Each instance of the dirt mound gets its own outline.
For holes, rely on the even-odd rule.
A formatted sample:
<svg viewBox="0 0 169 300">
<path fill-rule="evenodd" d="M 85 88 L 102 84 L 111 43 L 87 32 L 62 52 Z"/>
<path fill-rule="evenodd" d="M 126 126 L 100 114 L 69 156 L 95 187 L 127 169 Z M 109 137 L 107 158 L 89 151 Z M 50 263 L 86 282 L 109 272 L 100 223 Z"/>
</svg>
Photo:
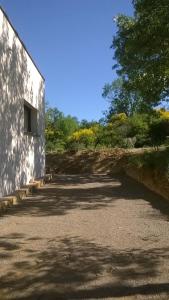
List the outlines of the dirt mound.
<svg viewBox="0 0 169 300">
<path fill-rule="evenodd" d="M 47 173 L 51 173 L 58 174 L 56 173 L 65 174 L 71 174 L 94 173 L 98 174 L 105 173 L 114 173 L 121 172 L 125 164 L 127 157 L 127 151 L 120 149 L 113 149 L 115 150 L 95 151 L 83 151 L 75 153 L 71 152 L 57 153 L 51 153 L 46 155 L 46 169 Z"/>
</svg>

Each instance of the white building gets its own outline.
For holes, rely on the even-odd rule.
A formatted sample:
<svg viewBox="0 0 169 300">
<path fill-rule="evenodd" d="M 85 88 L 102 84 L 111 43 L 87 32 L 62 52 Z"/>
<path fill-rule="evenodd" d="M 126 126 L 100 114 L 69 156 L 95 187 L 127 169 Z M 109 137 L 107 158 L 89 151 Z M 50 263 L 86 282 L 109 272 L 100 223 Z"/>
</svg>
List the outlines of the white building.
<svg viewBox="0 0 169 300">
<path fill-rule="evenodd" d="M 0 7 L 0 197 L 11 193 L 34 178 L 39 178 L 44 176 L 45 168 L 44 129 L 44 79 L 17 33 L 13 27 L 4 11 Z"/>
</svg>

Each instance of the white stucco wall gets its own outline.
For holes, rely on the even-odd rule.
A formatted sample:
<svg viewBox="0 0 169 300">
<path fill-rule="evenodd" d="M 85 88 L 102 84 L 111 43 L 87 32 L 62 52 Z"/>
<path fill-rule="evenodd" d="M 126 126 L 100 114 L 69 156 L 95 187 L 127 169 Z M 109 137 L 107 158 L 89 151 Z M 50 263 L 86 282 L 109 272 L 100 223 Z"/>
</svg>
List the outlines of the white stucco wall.
<svg viewBox="0 0 169 300">
<path fill-rule="evenodd" d="M 20 188 L 24 184 L 28 183 L 32 179 L 44 176 L 45 162 L 44 135 L 44 80 L 15 32 L 0 8 L 0 196 L 6 195 L 11 193 L 16 189 Z M 26 101 L 32 105 L 37 111 L 37 126 L 36 135 L 24 134 L 24 101 Z"/>
</svg>

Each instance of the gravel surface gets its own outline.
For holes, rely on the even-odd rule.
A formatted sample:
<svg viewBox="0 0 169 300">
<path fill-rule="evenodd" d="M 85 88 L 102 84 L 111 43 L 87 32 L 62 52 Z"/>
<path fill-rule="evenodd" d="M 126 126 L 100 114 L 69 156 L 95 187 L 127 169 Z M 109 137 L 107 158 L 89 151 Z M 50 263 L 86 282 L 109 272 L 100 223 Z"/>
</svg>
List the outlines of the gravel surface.
<svg viewBox="0 0 169 300">
<path fill-rule="evenodd" d="M 169 299 L 169 204 L 162 199 L 128 177 L 117 175 L 112 177 L 105 175 L 58 175 L 54 182 L 40 189 L 37 194 L 27 199 L 17 206 L 10 209 L 7 215 L 0 218 L 0 300 L 13 299 L 31 300 L 84 299 Z"/>
</svg>

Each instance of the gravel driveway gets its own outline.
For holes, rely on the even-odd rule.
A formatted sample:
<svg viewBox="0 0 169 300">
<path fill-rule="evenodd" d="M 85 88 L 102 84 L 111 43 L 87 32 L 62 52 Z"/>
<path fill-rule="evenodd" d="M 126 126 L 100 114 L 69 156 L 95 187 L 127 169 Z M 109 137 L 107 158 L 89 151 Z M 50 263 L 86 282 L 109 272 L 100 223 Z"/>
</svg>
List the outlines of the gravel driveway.
<svg viewBox="0 0 169 300">
<path fill-rule="evenodd" d="M 0 300 L 13 299 L 31 300 L 82 299 L 169 299 L 169 205 L 162 199 L 128 177 L 115 175 L 113 178 L 106 175 L 69 175 L 59 175 L 54 182 L 40 189 L 37 194 L 24 201 L 20 205 L 13 208 L 4 216 L 0 218 Z"/>
</svg>

